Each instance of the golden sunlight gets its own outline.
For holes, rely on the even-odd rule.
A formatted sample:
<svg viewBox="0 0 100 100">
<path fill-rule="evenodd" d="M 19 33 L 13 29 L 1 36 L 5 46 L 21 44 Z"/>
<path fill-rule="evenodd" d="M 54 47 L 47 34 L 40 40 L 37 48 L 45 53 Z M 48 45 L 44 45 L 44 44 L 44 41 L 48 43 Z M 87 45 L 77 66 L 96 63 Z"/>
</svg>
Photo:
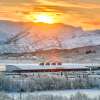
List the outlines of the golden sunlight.
<svg viewBox="0 0 100 100">
<path fill-rule="evenodd" d="M 26 16 L 26 20 L 29 21 L 38 23 L 38 22 L 42 23 L 40 22 L 45 23 L 51 24 L 55 23 L 59 23 L 61 21 L 58 19 L 62 19 L 59 17 L 60 16 L 54 13 L 53 13 L 45 12 L 47 13 L 43 12 L 35 13 L 31 12 L 30 14 Z"/>
<path fill-rule="evenodd" d="M 40 15 L 36 15 L 34 22 L 41 22 L 51 24 L 55 23 L 55 21 L 54 17 L 47 14 L 38 14 Z"/>
</svg>

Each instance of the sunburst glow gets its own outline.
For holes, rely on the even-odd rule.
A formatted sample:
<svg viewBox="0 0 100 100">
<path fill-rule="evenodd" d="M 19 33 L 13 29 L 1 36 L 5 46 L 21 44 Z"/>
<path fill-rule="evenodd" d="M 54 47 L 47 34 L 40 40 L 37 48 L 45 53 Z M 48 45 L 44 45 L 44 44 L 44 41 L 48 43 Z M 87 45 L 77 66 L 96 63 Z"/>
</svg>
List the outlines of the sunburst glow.
<svg viewBox="0 0 100 100">
<path fill-rule="evenodd" d="M 55 21 L 54 17 L 47 14 L 38 14 L 40 15 L 36 15 L 34 22 L 41 22 L 51 24 L 55 23 Z"/>
</svg>

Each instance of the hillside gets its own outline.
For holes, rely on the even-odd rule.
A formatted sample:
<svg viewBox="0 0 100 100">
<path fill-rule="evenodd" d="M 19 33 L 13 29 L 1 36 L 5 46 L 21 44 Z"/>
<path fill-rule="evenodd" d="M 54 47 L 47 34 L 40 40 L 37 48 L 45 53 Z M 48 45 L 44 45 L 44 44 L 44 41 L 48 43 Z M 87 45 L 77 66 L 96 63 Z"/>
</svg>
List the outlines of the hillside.
<svg viewBox="0 0 100 100">
<path fill-rule="evenodd" d="M 53 61 L 51 62 L 55 61 L 59 61 L 67 63 L 67 62 L 70 63 L 99 63 L 100 59 L 100 45 L 96 46 L 89 46 L 77 48 L 71 49 L 62 49 L 64 50 L 60 49 L 56 49 L 43 51 L 39 51 L 32 54 L 40 58 L 42 58 L 43 61 Z"/>
<path fill-rule="evenodd" d="M 37 63 L 42 62 L 51 62 L 58 61 L 66 63 L 99 63 L 100 61 L 100 45 L 96 46 L 89 46 L 77 48 L 71 49 L 57 49 L 45 50 L 41 50 L 33 52 L 15 53 L 11 53 L 1 54 L 0 58 L 0 62 L 12 62 L 13 60 L 13 63 L 16 62 L 30 63 L 39 62 Z"/>
<path fill-rule="evenodd" d="M 33 52 L 39 50 L 59 49 L 71 49 L 80 47 L 91 46 L 100 45 L 100 30 L 89 31 L 85 31 L 81 28 L 80 27 L 76 27 L 68 25 L 61 24 L 59 23 L 53 24 L 35 23 L 28 22 L 24 23 L 19 22 L 1 21 L 0 22 L 0 53 L 18 53 L 29 52 Z"/>
<path fill-rule="evenodd" d="M 68 25 L 60 24 L 61 23 L 51 24 L 38 23 L 24 22 L 26 23 L 18 22 L 4 21 L 0 21 L 0 58 L 2 63 L 2 60 L 9 60 L 10 63 L 12 61 L 10 60 L 21 61 L 33 62 L 52 61 L 59 61 L 59 60 L 63 62 L 73 62 L 86 63 L 96 62 L 98 63 L 100 59 L 99 57 L 100 55 L 100 30 L 89 31 L 85 31 L 81 28 Z"/>
</svg>

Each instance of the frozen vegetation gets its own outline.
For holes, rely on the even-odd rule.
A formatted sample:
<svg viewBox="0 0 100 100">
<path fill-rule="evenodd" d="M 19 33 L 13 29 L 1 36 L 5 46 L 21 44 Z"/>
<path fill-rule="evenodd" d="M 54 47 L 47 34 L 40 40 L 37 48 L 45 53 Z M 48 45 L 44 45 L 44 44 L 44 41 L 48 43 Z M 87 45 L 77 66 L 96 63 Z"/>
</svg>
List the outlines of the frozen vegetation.
<svg viewBox="0 0 100 100">
<path fill-rule="evenodd" d="M 55 90 L 59 90 L 74 89 L 91 89 L 98 88 L 99 90 L 100 86 L 100 81 L 99 77 L 98 79 L 94 78 L 89 78 L 85 76 L 85 78 L 79 77 L 75 78 L 59 77 L 60 76 L 53 77 L 49 77 L 45 76 L 41 77 L 40 76 L 32 78 L 24 78 L 27 76 L 25 76 L 21 78 L 21 75 L 20 78 L 8 78 L 10 77 L 2 78 L 1 76 L 0 81 L 0 91 L 17 92 L 29 92 L 40 91 Z"/>
<path fill-rule="evenodd" d="M 17 93 L 15 94 L 11 93 L 13 94 L 5 93 L 1 92 L 0 95 L 0 100 L 100 100 L 100 96 L 99 95 L 93 96 L 95 93 L 95 91 L 91 91 L 93 92 L 89 94 L 91 95 L 89 95 L 85 93 L 76 92 L 78 93 L 74 92 L 76 93 L 69 95 L 68 94 L 67 95 L 68 91 L 66 93 L 66 90 L 62 96 L 62 94 L 58 95 L 52 94 L 48 94 L 44 93 L 46 94 L 39 93 L 41 94 L 37 93 L 37 95 L 34 93 L 19 94 Z M 59 91 L 58 92 L 59 94 Z"/>
</svg>

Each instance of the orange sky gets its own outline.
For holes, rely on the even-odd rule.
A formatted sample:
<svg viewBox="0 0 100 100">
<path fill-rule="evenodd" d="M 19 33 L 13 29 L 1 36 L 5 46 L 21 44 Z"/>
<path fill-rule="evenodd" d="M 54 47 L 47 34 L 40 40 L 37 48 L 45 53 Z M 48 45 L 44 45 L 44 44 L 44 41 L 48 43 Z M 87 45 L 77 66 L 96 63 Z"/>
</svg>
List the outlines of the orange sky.
<svg viewBox="0 0 100 100">
<path fill-rule="evenodd" d="M 5 20 L 22 21 L 33 21 L 35 17 L 34 16 L 39 14 L 42 13 L 49 14 L 50 16 L 54 16 L 55 20 L 56 23 L 60 23 L 69 24 L 75 26 L 80 26 L 85 29 L 100 29 L 100 0 L 0 0 L 0 20 Z"/>
</svg>

